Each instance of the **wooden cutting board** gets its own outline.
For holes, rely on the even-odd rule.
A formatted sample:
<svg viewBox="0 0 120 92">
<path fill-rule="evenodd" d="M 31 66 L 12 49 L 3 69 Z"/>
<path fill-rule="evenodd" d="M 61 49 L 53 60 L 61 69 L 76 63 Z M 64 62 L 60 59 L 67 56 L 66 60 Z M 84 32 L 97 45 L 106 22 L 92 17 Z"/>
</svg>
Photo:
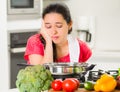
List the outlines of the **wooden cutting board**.
<svg viewBox="0 0 120 92">
<path fill-rule="evenodd" d="M 83 88 L 80 88 L 74 92 L 96 92 L 94 91 L 88 91 Z M 52 89 L 50 89 L 49 92 L 65 92 L 63 91 L 55 91 Z M 113 90 L 115 91 L 111 91 L 114 92 L 120 92 L 120 90 Z"/>
</svg>

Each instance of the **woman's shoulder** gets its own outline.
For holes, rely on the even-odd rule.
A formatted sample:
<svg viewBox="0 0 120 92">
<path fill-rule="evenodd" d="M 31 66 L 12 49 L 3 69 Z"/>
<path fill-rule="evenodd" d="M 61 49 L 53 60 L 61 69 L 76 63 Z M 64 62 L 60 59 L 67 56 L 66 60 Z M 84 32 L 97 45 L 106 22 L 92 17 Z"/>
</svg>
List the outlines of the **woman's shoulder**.
<svg viewBox="0 0 120 92">
<path fill-rule="evenodd" d="M 28 42 L 36 43 L 37 42 L 41 42 L 40 39 L 40 34 L 35 34 L 33 35 L 28 38 Z"/>
<path fill-rule="evenodd" d="M 79 39 L 78 40 L 79 44 L 81 49 L 90 49 L 89 45 L 84 41 L 83 41 Z"/>
<path fill-rule="evenodd" d="M 87 45 L 87 43 L 83 41 L 78 38 L 77 39 L 80 45 Z"/>
<path fill-rule="evenodd" d="M 84 61 L 83 62 L 87 61 L 92 54 L 92 50 L 91 49 L 87 43 L 79 39 L 78 39 L 80 47 L 81 54 L 80 55 L 80 61 Z"/>
<path fill-rule="evenodd" d="M 41 35 L 37 33 L 35 34 L 30 36 L 28 39 L 38 39 L 40 36 Z"/>
<path fill-rule="evenodd" d="M 40 34 L 36 33 L 38 34 L 31 35 L 28 39 L 29 40 L 34 40 L 32 41 L 37 40 L 40 38 Z"/>
</svg>

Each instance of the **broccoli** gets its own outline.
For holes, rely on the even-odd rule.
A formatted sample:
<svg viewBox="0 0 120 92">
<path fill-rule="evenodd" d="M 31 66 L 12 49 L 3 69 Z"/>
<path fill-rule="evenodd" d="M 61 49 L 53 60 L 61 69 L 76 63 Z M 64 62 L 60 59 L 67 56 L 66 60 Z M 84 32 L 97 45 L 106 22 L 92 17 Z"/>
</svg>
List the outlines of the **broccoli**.
<svg viewBox="0 0 120 92">
<path fill-rule="evenodd" d="M 16 85 L 20 92 L 39 92 L 44 91 L 50 89 L 51 82 L 53 81 L 53 78 L 50 71 L 43 66 L 41 65 L 36 65 L 34 66 L 28 66 L 24 69 L 21 69 L 18 73 L 16 83 Z"/>
</svg>

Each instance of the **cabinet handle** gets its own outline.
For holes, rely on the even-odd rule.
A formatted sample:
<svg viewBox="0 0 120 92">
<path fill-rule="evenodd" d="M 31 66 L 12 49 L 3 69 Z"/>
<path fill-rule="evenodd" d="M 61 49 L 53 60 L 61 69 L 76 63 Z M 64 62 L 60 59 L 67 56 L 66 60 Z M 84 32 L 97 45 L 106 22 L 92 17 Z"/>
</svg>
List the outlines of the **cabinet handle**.
<svg viewBox="0 0 120 92">
<path fill-rule="evenodd" d="M 11 53 L 18 53 L 25 52 L 26 47 L 22 47 L 20 48 L 14 48 L 10 49 Z"/>
</svg>

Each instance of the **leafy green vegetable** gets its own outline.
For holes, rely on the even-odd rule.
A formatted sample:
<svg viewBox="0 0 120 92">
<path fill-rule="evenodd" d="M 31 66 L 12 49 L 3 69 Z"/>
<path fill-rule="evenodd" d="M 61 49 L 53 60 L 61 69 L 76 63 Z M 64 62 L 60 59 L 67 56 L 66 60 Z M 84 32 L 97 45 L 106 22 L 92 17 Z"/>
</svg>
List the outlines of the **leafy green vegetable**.
<svg viewBox="0 0 120 92">
<path fill-rule="evenodd" d="M 50 85 L 53 80 L 53 78 L 50 71 L 45 68 L 44 66 L 40 65 L 37 65 L 33 66 L 28 66 L 24 69 L 21 69 L 18 74 L 17 76 L 16 85 L 20 92 L 38 92 L 48 90 L 50 87 Z"/>
</svg>

